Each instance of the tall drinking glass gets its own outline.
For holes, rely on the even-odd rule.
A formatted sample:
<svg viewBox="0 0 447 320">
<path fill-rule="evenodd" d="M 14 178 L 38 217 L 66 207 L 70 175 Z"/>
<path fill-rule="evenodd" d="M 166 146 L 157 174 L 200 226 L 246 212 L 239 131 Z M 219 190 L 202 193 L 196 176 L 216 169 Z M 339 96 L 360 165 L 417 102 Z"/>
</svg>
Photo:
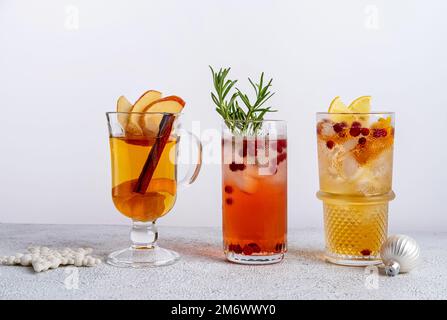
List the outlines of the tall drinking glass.
<svg viewBox="0 0 447 320">
<path fill-rule="evenodd" d="M 198 154 L 197 163 L 191 167 L 185 178 L 177 183 L 177 161 L 181 114 L 163 113 L 138 113 L 108 112 L 107 116 L 110 138 L 112 170 L 112 197 L 116 209 L 133 221 L 130 237 L 131 241 L 131 247 L 109 254 L 107 262 L 115 266 L 141 268 L 166 265 L 174 263 L 180 257 L 176 252 L 162 248 L 157 245 L 158 233 L 155 223 L 161 217 L 168 213 L 175 203 L 178 186 L 192 184 L 199 173 L 201 164 L 201 145 L 199 140 L 189 132 L 191 139 L 197 146 Z M 125 124 L 131 116 L 133 123 L 144 123 L 143 130 L 137 131 L 127 131 Z"/>
<path fill-rule="evenodd" d="M 287 138 L 286 125 L 285 121 L 231 122 L 226 121 L 223 125 L 222 134 L 222 187 L 224 251 L 227 259 L 233 262 L 245 264 L 266 264 L 278 262 L 282 260 L 286 251 L 287 235 Z"/>
<path fill-rule="evenodd" d="M 362 266 L 381 263 L 379 255 L 380 247 L 387 238 L 388 216 L 388 204 L 395 196 L 392 190 L 393 151 L 394 141 L 394 113 L 363 113 L 359 114 L 351 113 L 317 113 L 317 131 L 319 170 L 320 190 L 317 194 L 318 198 L 323 201 L 326 253 L 327 260 L 333 263 L 345 265 Z"/>
</svg>

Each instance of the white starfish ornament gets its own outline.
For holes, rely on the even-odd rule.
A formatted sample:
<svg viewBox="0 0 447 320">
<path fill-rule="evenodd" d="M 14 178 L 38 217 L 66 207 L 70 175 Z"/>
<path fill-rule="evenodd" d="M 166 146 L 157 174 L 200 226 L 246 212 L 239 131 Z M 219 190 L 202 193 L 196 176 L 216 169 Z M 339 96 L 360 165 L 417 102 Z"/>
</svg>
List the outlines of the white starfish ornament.
<svg viewBox="0 0 447 320">
<path fill-rule="evenodd" d="M 47 247 L 29 247 L 27 253 L 18 253 L 13 256 L 0 256 L 0 265 L 13 265 L 32 266 L 35 272 L 40 272 L 60 267 L 58 266 L 73 265 L 79 267 L 85 266 L 86 267 L 94 267 L 101 263 L 101 259 L 91 256 L 93 249 L 89 248 L 76 248 L 78 249 L 65 248 L 60 250 L 56 249 L 51 249 Z"/>
</svg>

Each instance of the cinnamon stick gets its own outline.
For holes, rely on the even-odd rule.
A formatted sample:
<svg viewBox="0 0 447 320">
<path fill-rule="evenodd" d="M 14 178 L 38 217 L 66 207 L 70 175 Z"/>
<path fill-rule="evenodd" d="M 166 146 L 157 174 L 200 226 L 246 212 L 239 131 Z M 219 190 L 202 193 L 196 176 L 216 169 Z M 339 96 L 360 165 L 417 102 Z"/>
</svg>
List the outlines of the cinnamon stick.
<svg viewBox="0 0 447 320">
<path fill-rule="evenodd" d="M 146 161 L 141 172 L 137 182 L 134 187 L 133 192 L 143 194 L 145 194 L 147 190 L 155 170 L 157 166 L 163 151 L 168 140 L 170 136 L 174 120 L 175 120 L 175 115 L 169 114 L 165 114 L 162 119 L 159 126 L 159 132 Z"/>
</svg>

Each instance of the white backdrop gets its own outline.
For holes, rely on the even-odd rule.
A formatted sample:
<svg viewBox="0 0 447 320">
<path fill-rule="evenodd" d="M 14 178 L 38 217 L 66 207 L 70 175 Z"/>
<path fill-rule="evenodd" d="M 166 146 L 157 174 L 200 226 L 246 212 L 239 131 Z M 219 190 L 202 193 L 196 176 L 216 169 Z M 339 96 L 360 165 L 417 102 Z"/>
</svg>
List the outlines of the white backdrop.
<svg viewBox="0 0 447 320">
<path fill-rule="evenodd" d="M 447 101 L 446 94 L 447 72 L 446 21 L 447 2 L 442 0 L 420 1 L 409 0 L 367 1 L 356 0 L 270 1 L 250 0 L 130 1 L 0 0 L 0 106 L 1 110 L 0 193 L 0 222 L 37 223 L 129 223 L 114 209 L 110 195 L 110 167 L 105 112 L 114 110 L 117 96 L 124 94 L 133 100 L 149 87 L 180 96 L 187 101 L 185 121 L 201 120 L 202 129 L 219 127 L 220 122 L 210 100 L 211 81 L 208 65 L 233 67 L 233 76 L 245 82 L 246 76 L 257 77 L 262 70 L 274 79 L 274 88 L 277 93 L 271 103 L 281 111 L 275 117 L 289 120 L 289 223 L 291 227 L 322 227 L 322 204 L 314 196 L 318 188 L 314 113 L 324 111 L 333 97 L 339 95 L 347 101 L 361 95 L 373 95 L 374 109 L 396 111 L 396 143 L 394 185 L 397 198 L 391 205 L 391 229 L 395 232 L 411 229 L 443 231 L 447 226 L 447 213 L 440 200 L 446 196 L 446 135 Z M 219 226 L 221 221 L 220 186 L 220 166 L 206 164 L 196 185 L 180 193 L 175 208 L 159 223 L 180 226 Z"/>
</svg>

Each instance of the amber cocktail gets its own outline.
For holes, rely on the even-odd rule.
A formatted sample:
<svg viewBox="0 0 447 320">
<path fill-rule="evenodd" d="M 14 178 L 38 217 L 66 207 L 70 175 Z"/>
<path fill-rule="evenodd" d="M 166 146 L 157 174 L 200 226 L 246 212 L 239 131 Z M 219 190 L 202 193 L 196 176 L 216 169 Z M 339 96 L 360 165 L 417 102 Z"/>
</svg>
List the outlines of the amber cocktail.
<svg viewBox="0 0 447 320">
<path fill-rule="evenodd" d="M 188 132 L 184 131 L 192 137 L 196 144 L 198 152 L 197 162 L 190 169 L 186 177 L 177 182 L 177 161 L 180 120 L 181 115 L 177 111 L 181 110 L 185 104 L 181 98 L 174 96 L 161 98 L 161 92 L 149 90 L 132 106 L 123 96 L 118 101 L 118 110 L 131 110 L 131 112 L 120 111 L 107 113 L 110 136 L 111 161 L 112 165 L 112 198 L 117 210 L 133 221 L 131 236 L 131 247 L 113 252 L 108 257 L 107 262 L 115 266 L 141 268 L 168 265 L 178 260 L 179 256 L 176 252 L 157 246 L 158 233 L 155 222 L 170 211 L 174 205 L 176 198 L 178 186 L 190 184 L 196 179 L 201 166 L 201 145 L 198 139 Z M 133 112 L 133 110 L 139 110 L 145 112 Z M 158 113 L 154 110 L 165 110 Z"/>
<path fill-rule="evenodd" d="M 173 207 L 176 197 L 177 188 L 175 163 L 169 159 L 177 153 L 177 136 L 171 135 L 166 144 L 157 165 L 147 189 L 142 194 L 134 191 L 137 184 L 141 171 L 155 144 L 156 139 L 152 137 L 111 137 L 110 142 L 112 157 L 112 179 L 113 183 L 112 194 L 114 204 L 119 211 L 126 216 L 136 221 L 145 222 L 154 221 L 166 214 Z"/>
<path fill-rule="evenodd" d="M 317 130 L 320 190 L 317 197 L 323 201 L 326 244 L 326 258 L 331 262 L 339 264 L 360 266 L 381 263 L 379 254 L 381 246 L 387 237 L 388 223 L 388 202 L 395 198 L 392 189 L 393 151 L 394 141 L 394 113 L 331 113 L 318 113 L 317 118 Z"/>
</svg>

